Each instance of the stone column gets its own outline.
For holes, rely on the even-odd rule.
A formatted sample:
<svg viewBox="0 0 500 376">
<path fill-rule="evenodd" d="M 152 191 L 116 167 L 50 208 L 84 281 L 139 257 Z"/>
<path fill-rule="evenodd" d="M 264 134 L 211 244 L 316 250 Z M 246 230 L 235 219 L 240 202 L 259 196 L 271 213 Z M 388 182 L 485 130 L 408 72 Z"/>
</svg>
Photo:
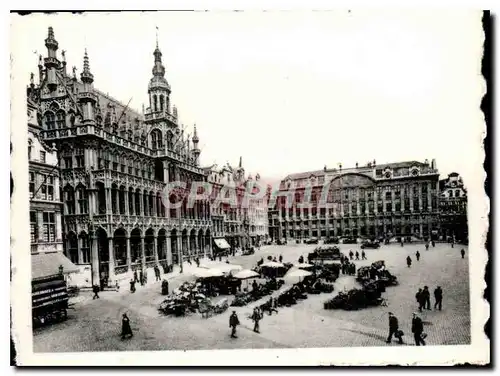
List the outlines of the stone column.
<svg viewBox="0 0 500 376">
<path fill-rule="evenodd" d="M 155 263 L 157 265 L 159 264 L 158 249 L 157 235 L 154 235 L 153 242 L 153 247 Z"/>
<path fill-rule="evenodd" d="M 396 212 L 395 197 L 395 192 L 393 187 L 391 187 L 391 195 L 392 209 L 392 213 L 395 213 Z"/>
<path fill-rule="evenodd" d="M 385 213 L 386 213 L 386 194 L 387 190 L 385 189 L 383 189 L 382 192 L 382 201 L 383 205 L 382 212 Z M 386 188 L 385 186 L 384 188 Z"/>
<path fill-rule="evenodd" d="M 91 259 L 92 281 L 92 285 L 99 285 L 100 283 L 99 259 L 98 250 L 98 246 L 97 242 L 98 240 L 96 236 L 92 234 L 91 241 Z"/>
<path fill-rule="evenodd" d="M 165 238 L 166 246 L 166 255 L 167 263 L 168 265 L 172 265 L 172 255 L 171 242 L 171 238 L 170 236 Z"/>
<path fill-rule="evenodd" d="M 432 183 L 430 182 L 428 183 L 427 184 L 427 191 L 428 207 L 427 209 L 429 213 L 432 211 L 432 200 L 431 191 Z"/>
<path fill-rule="evenodd" d="M 129 191 L 127 190 L 125 190 L 124 196 L 125 214 L 125 215 L 129 216 L 130 215 L 129 210 Z"/>
<path fill-rule="evenodd" d="M 112 198 L 111 189 L 109 188 L 105 188 L 106 204 L 106 213 L 109 214 L 113 214 L 112 209 Z"/>
<path fill-rule="evenodd" d="M 405 209 L 405 198 L 406 196 L 405 192 L 407 188 L 407 185 L 402 185 L 401 188 L 400 200 L 401 202 L 401 212 L 404 213 Z"/>
<path fill-rule="evenodd" d="M 108 266 L 109 268 L 108 281 L 108 285 L 114 285 L 115 277 L 115 263 L 114 246 L 113 239 L 111 236 L 109 239 L 108 237 L 108 242 L 109 262 Z"/>
<path fill-rule="evenodd" d="M 158 211 L 156 199 L 156 196 L 150 196 L 152 195 L 148 196 L 151 198 L 152 204 L 152 211 L 151 216 L 156 217 L 158 217 Z"/>
<path fill-rule="evenodd" d="M 414 211 L 413 194 L 413 184 L 409 184 L 411 185 L 408 185 L 409 192 L 410 204 L 410 212 L 412 212 Z"/>
<path fill-rule="evenodd" d="M 81 247 L 82 243 L 82 238 L 80 238 L 77 234 L 77 240 L 78 258 L 78 264 L 82 264 L 83 262 L 83 256 Z"/>
<path fill-rule="evenodd" d="M 136 208 L 136 200 L 135 191 L 133 191 L 132 194 L 132 211 L 133 215 L 137 215 Z"/>
<path fill-rule="evenodd" d="M 422 186 L 423 185 L 419 184 L 417 194 L 419 198 L 419 207 L 417 209 L 421 212 L 423 207 L 422 196 Z"/>
<path fill-rule="evenodd" d="M 375 187 L 374 190 L 374 214 L 376 215 L 378 212 L 378 198 L 377 187 Z"/>
<path fill-rule="evenodd" d="M 126 238 L 126 250 L 127 266 L 127 270 L 130 271 L 131 271 L 131 253 L 130 238 L 128 235 Z"/>
<path fill-rule="evenodd" d="M 419 228 L 420 236 L 422 237 L 424 236 L 423 231 L 423 225 L 421 221 L 421 219 L 419 219 Z"/>
<path fill-rule="evenodd" d="M 145 252 L 145 240 L 144 236 L 141 236 L 140 240 L 141 248 L 141 263 L 142 268 L 145 268 L 146 261 Z"/>
</svg>

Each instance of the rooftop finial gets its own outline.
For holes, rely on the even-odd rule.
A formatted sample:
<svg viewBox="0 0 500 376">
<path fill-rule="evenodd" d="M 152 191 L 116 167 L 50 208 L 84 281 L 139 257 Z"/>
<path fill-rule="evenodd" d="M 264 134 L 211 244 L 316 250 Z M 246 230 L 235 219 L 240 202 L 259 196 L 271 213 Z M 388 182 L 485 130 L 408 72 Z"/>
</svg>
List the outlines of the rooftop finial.
<svg viewBox="0 0 500 376">
<path fill-rule="evenodd" d="M 242 168 L 242 156 L 240 156 L 239 164 L 239 168 Z"/>
<path fill-rule="evenodd" d="M 87 49 L 85 48 L 83 64 L 83 71 L 81 74 L 81 78 L 82 82 L 92 83 L 93 81 L 93 76 L 91 72 L 90 71 L 89 60 L 88 56 Z"/>
<path fill-rule="evenodd" d="M 158 37 L 158 31 L 159 29 L 157 25 L 156 27 L 156 46 L 157 50 L 159 48 Z"/>
</svg>

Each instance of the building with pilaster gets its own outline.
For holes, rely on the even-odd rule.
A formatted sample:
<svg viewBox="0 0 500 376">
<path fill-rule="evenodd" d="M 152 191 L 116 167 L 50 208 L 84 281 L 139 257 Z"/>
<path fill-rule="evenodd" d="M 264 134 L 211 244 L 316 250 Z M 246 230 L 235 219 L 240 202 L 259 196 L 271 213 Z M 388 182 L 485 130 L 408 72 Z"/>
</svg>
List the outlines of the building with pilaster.
<svg viewBox="0 0 500 376">
<path fill-rule="evenodd" d="M 441 235 L 443 240 L 455 239 L 455 241 L 468 242 L 467 198 L 467 192 L 461 176 L 458 173 L 454 172 L 449 174 L 447 178 L 440 180 L 439 184 L 440 188 L 440 198 L 439 202 L 440 212 L 440 219 Z"/>
<path fill-rule="evenodd" d="M 437 239 L 439 232 L 439 175 L 435 161 L 426 162 L 410 161 L 377 165 L 375 161 L 351 168 L 338 168 L 328 169 L 292 174 L 281 181 L 275 200 L 271 199 L 271 226 L 273 239 L 303 239 L 313 237 L 323 239 L 332 236 L 362 238 L 386 238 L 411 236 L 424 239 L 429 238 Z"/>
<path fill-rule="evenodd" d="M 193 137 L 189 137 L 180 125 L 177 109 L 171 102 L 171 88 L 165 77 L 162 55 L 157 43 L 154 53 L 152 76 L 147 87 L 149 106 L 140 113 L 94 87 L 94 78 L 90 68 L 90 60 L 86 51 L 83 60 L 83 70 L 78 80 L 75 67 L 72 75 L 67 72 L 64 50 L 60 59 L 57 53 L 58 46 L 53 29 L 49 28 L 45 44 L 47 48 L 47 57 L 40 56 L 38 85 L 33 86 L 30 97 L 39 111 L 40 138 L 57 149 L 64 206 L 64 223 L 65 253 L 75 263 L 83 267 L 85 284 L 112 283 L 129 279 L 133 270 L 142 269 L 147 272 L 155 266 L 178 265 L 184 260 L 211 253 L 212 226 L 208 200 L 197 200 L 191 208 L 185 199 L 192 183 L 206 181 L 205 171 L 199 166 L 200 152 L 198 134 L 195 126 Z M 185 188 L 178 188 L 165 195 L 167 184 L 175 181 L 186 183 Z M 168 204 L 176 202 L 182 203 L 174 208 Z"/>
</svg>

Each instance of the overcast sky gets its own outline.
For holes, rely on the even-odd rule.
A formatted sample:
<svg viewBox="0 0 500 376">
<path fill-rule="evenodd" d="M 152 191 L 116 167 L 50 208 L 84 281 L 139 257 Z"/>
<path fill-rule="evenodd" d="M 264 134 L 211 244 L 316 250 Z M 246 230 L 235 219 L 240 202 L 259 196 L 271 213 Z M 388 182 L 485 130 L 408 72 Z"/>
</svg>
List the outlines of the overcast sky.
<svg viewBox="0 0 500 376">
<path fill-rule="evenodd" d="M 60 52 L 65 49 L 69 72 L 74 64 L 81 74 L 84 48 L 88 50 L 95 87 L 126 103 L 132 98 L 131 107 L 140 110 L 143 103 L 147 106 L 147 86 L 152 74 L 156 27 L 159 26 L 159 43 L 166 69 L 166 77 L 172 88 L 171 102 L 177 105 L 181 121 L 192 133 L 192 124 L 197 123 L 202 150 L 201 159 L 202 165 L 230 163 L 236 165 L 241 154 L 246 172 L 279 179 L 290 173 L 334 167 L 341 162 L 345 168 L 376 159 L 378 164 L 407 160 L 435 159 L 442 176 L 454 171 L 463 174 L 466 182 L 482 163 L 481 148 L 482 117 L 479 106 L 484 84 L 480 75 L 482 37 L 480 13 L 460 11 L 355 11 L 323 12 L 179 12 L 103 14 L 13 16 L 12 45 L 16 63 L 24 65 L 27 85 L 30 72 L 37 73 L 37 52 L 46 55 L 44 43 L 48 26 L 53 26 Z"/>
</svg>

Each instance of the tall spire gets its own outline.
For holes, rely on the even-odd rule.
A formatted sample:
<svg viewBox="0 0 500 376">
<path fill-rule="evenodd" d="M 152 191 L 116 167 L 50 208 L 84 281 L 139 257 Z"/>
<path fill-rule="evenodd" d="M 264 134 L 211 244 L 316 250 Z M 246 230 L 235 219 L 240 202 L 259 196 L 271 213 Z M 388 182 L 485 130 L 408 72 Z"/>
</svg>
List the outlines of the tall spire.
<svg viewBox="0 0 500 376">
<path fill-rule="evenodd" d="M 56 58 L 56 52 L 58 48 L 58 42 L 55 40 L 53 28 L 49 26 L 48 31 L 48 36 L 45 40 L 45 46 L 47 47 L 48 53 L 48 57 L 51 58 Z"/>
<path fill-rule="evenodd" d="M 89 60 L 87 52 L 87 51 L 86 47 L 85 50 L 83 62 L 83 71 L 81 74 L 81 78 L 82 82 L 91 84 L 93 81 L 93 76 L 91 72 L 90 71 Z"/>
<path fill-rule="evenodd" d="M 194 125 L 194 131 L 192 139 L 194 146 L 194 148 L 197 148 L 197 143 L 198 145 L 199 139 L 197 133 L 197 128 L 195 123 Z"/>
</svg>

